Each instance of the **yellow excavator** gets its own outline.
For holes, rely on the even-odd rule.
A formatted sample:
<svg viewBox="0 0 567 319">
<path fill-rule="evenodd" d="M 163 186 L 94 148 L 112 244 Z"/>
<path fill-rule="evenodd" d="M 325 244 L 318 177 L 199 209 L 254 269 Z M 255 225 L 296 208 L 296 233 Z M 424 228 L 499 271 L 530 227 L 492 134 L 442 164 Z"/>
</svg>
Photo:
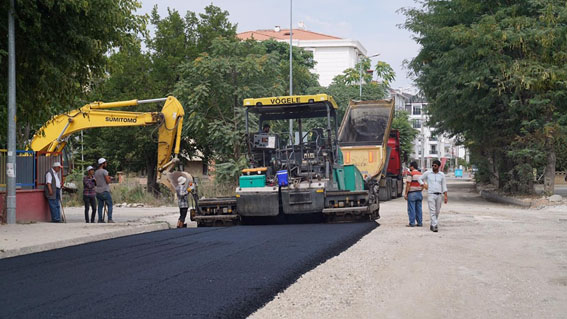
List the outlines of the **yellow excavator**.
<svg viewBox="0 0 567 319">
<path fill-rule="evenodd" d="M 105 103 L 101 102 L 92 102 L 78 109 L 54 116 L 37 131 L 30 143 L 30 147 L 33 151 L 54 152 L 61 152 L 67 143 L 67 138 L 72 134 L 89 128 L 159 125 L 158 138 L 158 157 L 157 161 L 158 181 L 170 188 L 176 185 L 177 176 L 182 172 L 170 173 L 179 159 L 180 143 L 184 113 L 183 107 L 175 97 L 170 96 L 165 98 L 142 100 L 131 100 Z M 138 112 L 115 110 L 108 109 L 140 105 L 141 104 L 165 102 L 161 112 Z M 174 155 L 171 159 L 172 151 Z"/>
</svg>

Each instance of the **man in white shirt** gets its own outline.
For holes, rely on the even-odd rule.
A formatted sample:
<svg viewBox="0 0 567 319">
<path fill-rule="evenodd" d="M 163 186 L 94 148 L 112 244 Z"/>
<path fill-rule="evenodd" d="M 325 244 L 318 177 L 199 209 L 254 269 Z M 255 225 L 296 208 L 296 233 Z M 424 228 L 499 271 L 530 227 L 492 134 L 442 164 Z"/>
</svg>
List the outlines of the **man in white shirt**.
<svg viewBox="0 0 567 319">
<path fill-rule="evenodd" d="M 440 161 L 434 160 L 432 166 L 433 171 L 428 171 L 426 172 L 418 178 L 418 182 L 428 191 L 428 203 L 431 219 L 430 231 L 438 232 L 438 218 L 443 200 L 445 204 L 449 201 L 448 200 L 446 181 L 444 173 L 439 171 Z M 444 194 L 444 199 L 440 196 Z"/>
<path fill-rule="evenodd" d="M 62 166 L 61 166 L 60 162 L 54 162 L 51 169 L 46 173 L 46 185 L 44 189 L 45 195 L 47 197 L 50 210 L 51 214 L 51 221 L 57 223 L 61 221 L 60 205 L 61 197 L 61 182 L 59 178 L 59 172 Z"/>
</svg>

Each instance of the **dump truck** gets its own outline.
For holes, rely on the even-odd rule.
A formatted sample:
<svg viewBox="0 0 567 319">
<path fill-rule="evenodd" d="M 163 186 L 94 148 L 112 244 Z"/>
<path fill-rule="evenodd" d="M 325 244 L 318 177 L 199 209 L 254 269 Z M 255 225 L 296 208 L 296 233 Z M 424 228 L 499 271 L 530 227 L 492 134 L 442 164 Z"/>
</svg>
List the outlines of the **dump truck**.
<svg viewBox="0 0 567 319">
<path fill-rule="evenodd" d="M 391 129 L 394 113 L 394 100 L 369 100 L 365 101 L 351 101 L 342 120 L 338 135 L 339 145 L 344 157 L 344 164 L 354 164 L 361 172 L 365 180 L 372 180 L 379 184 L 379 200 L 384 201 L 401 196 L 403 188 L 402 168 L 400 154 L 399 132 Z"/>
<path fill-rule="evenodd" d="M 191 218 L 200 226 L 232 225 L 261 218 L 283 221 L 299 216 L 310 215 L 317 215 L 330 222 L 373 220 L 380 218 L 378 194 L 380 174 L 366 172 L 364 177 L 351 156 L 348 163 L 344 162 L 339 142 L 339 137 L 337 113 L 338 107 L 333 97 L 325 94 L 256 98 L 244 99 L 248 167 L 243 169 L 233 197 L 199 199 L 195 209 L 191 214 Z M 292 119 L 295 124 L 294 132 L 263 131 L 266 123 L 274 124 L 278 121 L 287 122 Z M 343 134 L 358 134 L 357 128 L 342 127 Z M 286 123 L 279 127 L 286 127 Z"/>
</svg>

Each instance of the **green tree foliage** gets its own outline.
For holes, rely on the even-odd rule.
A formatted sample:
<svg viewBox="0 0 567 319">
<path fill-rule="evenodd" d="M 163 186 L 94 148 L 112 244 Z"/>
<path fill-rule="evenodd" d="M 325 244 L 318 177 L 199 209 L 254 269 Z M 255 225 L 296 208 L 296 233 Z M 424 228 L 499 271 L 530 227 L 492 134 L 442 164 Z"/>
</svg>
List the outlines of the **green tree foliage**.
<svg viewBox="0 0 567 319">
<path fill-rule="evenodd" d="M 134 38 L 133 34 L 144 28 L 145 21 L 143 17 L 135 14 L 135 10 L 140 7 L 139 1 L 130 0 L 60 1 L 38 0 L 15 0 L 15 7 L 17 115 L 18 122 L 17 129 L 18 145 L 22 146 L 41 125 L 52 116 L 66 110 L 73 109 L 77 103 L 77 98 L 84 97 L 85 88 L 92 77 L 104 75 L 107 59 L 106 54 L 110 50 L 132 42 Z M 8 67 L 7 58 L 8 10 L 10 1 L 0 1 L 0 34 L 5 35 L 0 38 L 0 74 L 6 75 Z M 0 81 L 0 118 L 7 119 L 7 81 Z M 1 121 L 0 126 L 0 144 L 6 144 L 7 121 Z"/>
<path fill-rule="evenodd" d="M 197 58 L 181 65 L 181 78 L 176 87 L 175 93 L 185 107 L 189 119 L 185 122 L 184 134 L 196 141 L 197 146 L 207 158 L 217 161 L 217 177 L 220 181 L 225 180 L 234 181 L 241 168 L 247 165 L 244 157 L 245 145 L 243 138 L 245 134 L 244 113 L 242 102 L 245 98 L 285 95 L 288 90 L 286 76 L 289 71 L 283 67 L 287 55 L 283 46 L 273 41 L 259 42 L 253 40 L 239 41 L 222 38 L 214 39 L 209 52 L 203 53 Z M 308 83 L 314 79 L 308 70 L 310 55 L 302 53 L 293 56 L 301 60 L 293 63 L 306 78 L 303 83 Z"/>
<path fill-rule="evenodd" d="M 371 70 L 371 63 L 370 59 L 366 58 L 360 61 L 355 67 L 344 70 L 342 74 L 336 76 L 328 87 L 320 87 L 314 86 L 305 91 L 309 94 L 325 93 L 331 95 L 335 100 L 339 106 L 338 115 L 338 121 L 341 122 L 345 112 L 351 100 L 374 100 L 383 99 L 387 96 L 387 92 L 390 82 L 395 78 L 395 74 L 390 65 L 383 61 L 379 61 L 372 73 L 367 71 L 362 72 L 363 86 L 360 85 L 360 70 Z M 374 71 L 376 71 L 379 81 L 372 81 Z M 362 87 L 362 95 L 360 95 L 360 87 Z"/>
<path fill-rule="evenodd" d="M 156 85 L 156 89 L 164 94 L 171 94 L 180 76 L 179 66 L 186 61 L 194 60 L 201 53 L 209 50 L 213 39 L 220 37 L 236 40 L 236 26 L 229 22 L 228 17 L 230 13 L 212 5 L 205 7 L 205 12 L 198 15 L 189 10 L 183 19 L 178 11 L 168 9 L 168 16 L 163 18 L 158 15 L 156 5 L 152 10 L 150 22 L 155 27 L 155 35 L 146 37 L 146 43 L 149 50 L 152 63 L 151 73 L 153 81 Z"/>
<path fill-rule="evenodd" d="M 392 122 L 392 129 L 398 130 L 400 134 L 400 141 L 402 160 L 407 162 L 409 158 L 413 151 L 413 142 L 419 132 L 415 129 L 413 127 L 409 121 L 409 116 L 408 112 L 399 110 L 395 112 L 395 116 Z"/>
<path fill-rule="evenodd" d="M 479 175 L 490 180 L 501 188 L 510 191 L 529 192 L 533 190 L 533 168 L 544 170 L 546 175 L 545 190 L 552 193 L 556 158 L 555 144 L 566 134 L 561 124 L 567 114 L 567 37 L 567 6 L 561 0 L 482 1 L 464 0 L 441 1 L 427 0 L 422 9 L 405 9 L 407 17 L 405 27 L 414 32 L 423 50 L 411 61 L 410 67 L 416 73 L 418 86 L 424 91 L 429 104 L 430 122 L 441 130 L 450 134 L 463 136 L 471 146 L 472 156 L 483 171 Z"/>
<path fill-rule="evenodd" d="M 113 54 L 110 58 L 111 62 L 108 69 L 108 76 L 98 79 L 90 96 L 90 99 L 111 101 L 165 97 L 173 92 L 175 86 L 181 75 L 180 65 L 195 58 L 204 50 L 210 50 L 211 39 L 222 36 L 235 40 L 235 26 L 228 21 L 228 12 L 209 4 L 205 9 L 205 13 L 198 15 L 188 10 L 183 19 L 177 10 L 168 9 L 168 15 L 162 18 L 157 14 L 157 5 L 152 11 L 150 21 L 154 29 L 154 35 L 146 34 L 145 41 L 148 51 L 142 52 L 140 42 L 125 48 Z M 132 127 L 125 129 L 109 128 L 89 131 L 89 154 L 104 154 L 115 170 L 140 171 L 147 172 L 147 189 L 157 194 L 159 188 L 156 182 L 157 148 L 157 126 L 154 127 Z M 182 153 L 189 155 L 195 150 L 189 138 L 182 141 Z M 155 104 L 136 106 L 136 111 L 159 111 L 160 107 Z"/>
<path fill-rule="evenodd" d="M 374 72 L 376 72 L 377 77 L 385 87 L 389 87 L 389 85 L 395 78 L 395 73 L 392 67 L 387 63 L 383 61 L 378 61 L 374 69 L 371 68 L 371 59 L 364 57 L 355 66 L 355 67 L 344 70 L 342 74 L 338 75 L 333 79 L 333 83 L 345 85 L 349 85 L 360 84 L 360 80 L 362 79 L 362 83 L 368 84 L 372 82 Z"/>
</svg>

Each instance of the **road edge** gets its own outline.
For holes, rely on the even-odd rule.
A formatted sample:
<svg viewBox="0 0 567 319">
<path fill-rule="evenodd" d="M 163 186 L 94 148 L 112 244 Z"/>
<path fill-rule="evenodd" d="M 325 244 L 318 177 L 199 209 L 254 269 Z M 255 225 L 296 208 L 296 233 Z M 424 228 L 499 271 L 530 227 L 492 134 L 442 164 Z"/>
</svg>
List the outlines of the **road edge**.
<svg viewBox="0 0 567 319">
<path fill-rule="evenodd" d="M 40 252 L 61 248 L 79 245 L 87 243 L 110 239 L 127 236 L 144 233 L 170 229 L 170 224 L 164 221 L 165 222 L 159 222 L 131 227 L 126 228 L 110 232 L 80 237 L 42 244 L 7 250 L 0 252 L 0 259 L 8 258 Z"/>
<path fill-rule="evenodd" d="M 527 202 L 522 200 L 510 197 L 503 196 L 498 194 L 497 193 L 485 190 L 481 190 L 480 193 L 481 197 L 488 201 L 493 202 L 505 204 L 513 205 L 525 208 L 529 208 L 533 205 L 531 201 Z"/>
</svg>

